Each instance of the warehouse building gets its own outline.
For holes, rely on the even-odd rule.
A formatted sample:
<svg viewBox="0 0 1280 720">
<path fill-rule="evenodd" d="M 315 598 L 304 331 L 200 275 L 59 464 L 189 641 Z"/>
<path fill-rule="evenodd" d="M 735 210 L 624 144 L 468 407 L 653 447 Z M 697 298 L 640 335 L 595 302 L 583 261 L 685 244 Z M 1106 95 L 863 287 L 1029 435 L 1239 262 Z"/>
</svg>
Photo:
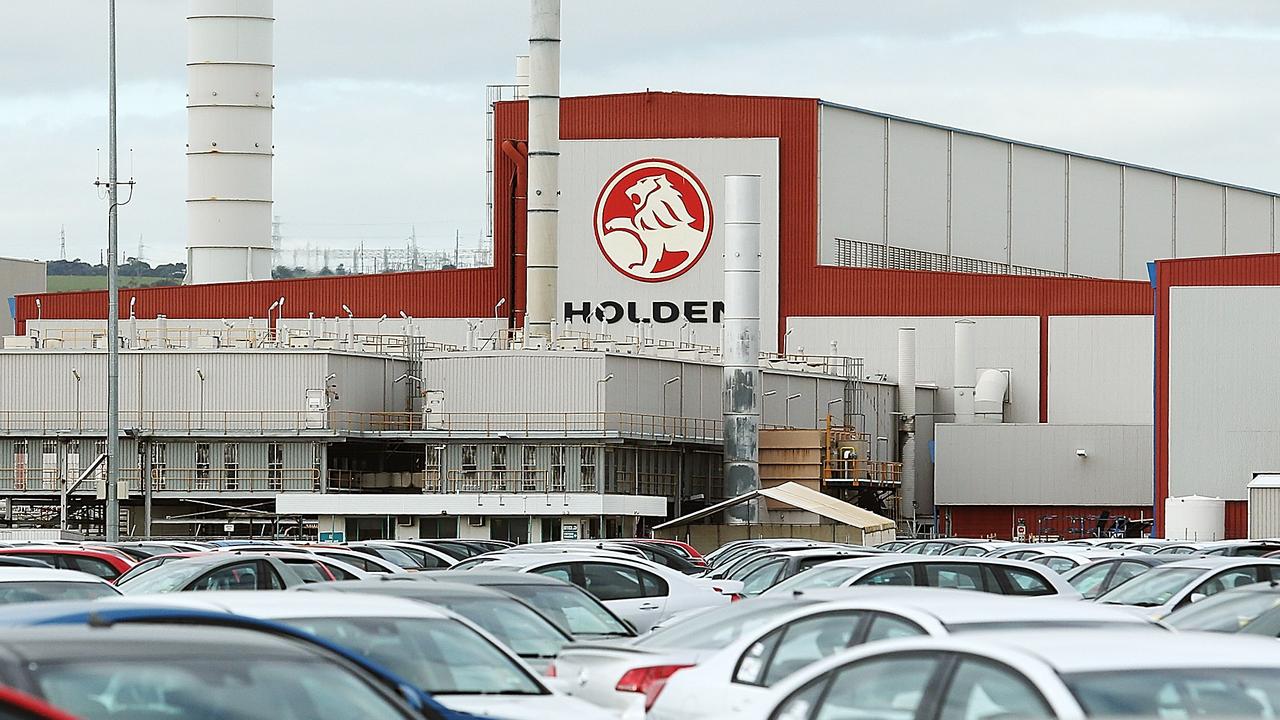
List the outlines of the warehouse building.
<svg viewBox="0 0 1280 720">
<path fill-rule="evenodd" d="M 808 99 L 645 92 L 562 100 L 556 334 L 553 344 L 521 338 L 526 310 L 527 111 L 525 102 L 499 102 L 493 107 L 493 268 L 122 290 L 121 307 L 131 307 L 140 335 L 163 314 L 169 327 L 224 321 L 226 343 L 252 349 L 254 340 L 232 340 L 233 331 L 259 326 L 274 342 L 330 351 L 379 352 L 380 337 L 397 334 L 424 338 L 448 358 L 422 360 L 424 374 L 454 362 L 470 377 L 485 360 L 486 393 L 448 390 L 441 412 L 592 411 L 596 382 L 607 397 L 631 397 L 612 411 L 711 421 L 719 416 L 719 384 L 706 379 L 699 394 L 655 412 L 669 369 L 660 353 L 685 353 L 679 367 L 717 363 L 724 284 L 724 175 L 749 173 L 762 177 L 761 319 L 765 362 L 812 356 L 846 358 L 855 375 L 829 374 L 830 382 L 859 382 L 860 393 L 814 391 L 814 410 L 779 386 L 764 398 L 766 422 L 812 427 L 833 399 L 839 420 L 872 440 L 867 458 L 913 466 L 908 506 L 919 521 L 902 530 L 963 535 L 1066 536 L 1085 533 L 1112 517 L 1149 520 L 1159 496 L 1159 427 L 1153 428 L 1153 296 L 1146 265 L 1156 259 L 1275 251 L 1275 194 Z M 74 342 L 66 333 L 106 315 L 102 292 L 18 297 L 18 331 L 45 351 Z M 280 508 L 314 517 L 339 517 L 336 502 L 372 516 L 391 517 L 386 499 L 368 493 L 319 498 L 281 494 Z M 913 418 L 897 417 L 901 328 L 914 328 L 917 405 Z M 1004 388 L 980 415 L 967 411 L 977 380 L 998 377 Z M 562 388 L 558 378 L 577 378 L 582 354 L 561 342 L 590 344 L 592 370 Z M 650 497 L 666 497 L 656 517 L 693 498 L 664 486 Z M 957 321 L 972 321 L 972 351 L 957 351 Z M 653 368 L 646 377 L 618 372 L 610 364 L 626 361 Z M 518 450 L 506 449 L 497 469 L 514 471 Z M 471 454 L 492 464 L 495 451 L 477 442 Z M 410 372 L 432 390 L 438 379 Z M 803 404 L 806 426 L 792 417 Z"/>
</svg>

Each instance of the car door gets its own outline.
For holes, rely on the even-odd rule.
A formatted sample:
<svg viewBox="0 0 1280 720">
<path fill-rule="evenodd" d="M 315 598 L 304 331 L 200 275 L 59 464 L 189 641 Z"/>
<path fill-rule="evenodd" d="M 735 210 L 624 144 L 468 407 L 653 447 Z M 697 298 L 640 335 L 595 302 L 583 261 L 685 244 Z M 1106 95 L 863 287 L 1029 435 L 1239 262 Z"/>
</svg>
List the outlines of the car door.
<svg viewBox="0 0 1280 720">
<path fill-rule="evenodd" d="M 261 570 L 259 563 L 253 559 L 220 566 L 205 573 L 184 587 L 184 591 L 248 590 L 255 590 L 259 589 Z"/>
<path fill-rule="evenodd" d="M 646 632 L 662 619 L 666 604 L 666 597 L 647 598 L 639 569 L 633 566 L 595 561 L 574 563 L 575 583 L 604 603 L 608 608 L 633 625 L 639 633 Z"/>
<path fill-rule="evenodd" d="M 769 720 L 845 720 L 851 718 L 874 718 L 878 720 L 915 720 L 929 697 L 936 695 L 945 656 L 938 653 L 916 652 L 902 652 L 866 658 L 837 668 L 820 675 L 794 691 L 780 702 L 769 716 Z"/>
<path fill-rule="evenodd" d="M 1230 568 L 1214 574 L 1193 587 L 1184 597 L 1180 599 L 1175 608 L 1179 608 L 1202 599 L 1224 591 L 1260 582 L 1265 582 L 1271 578 L 1269 566 L 1264 565 L 1250 565 Z"/>
<path fill-rule="evenodd" d="M 853 585 L 886 586 L 912 586 L 916 584 L 914 565 L 906 564 L 880 569 L 866 574 L 854 581 Z"/>
<path fill-rule="evenodd" d="M 1043 596 L 1056 594 L 1054 587 L 1045 577 L 1032 570 L 1023 568 L 1006 566 L 986 566 L 1000 581 L 1000 588 L 992 591 L 1015 596 Z"/>
<path fill-rule="evenodd" d="M 930 587 L 944 588 L 990 592 L 1000 592 L 1000 588 L 995 586 L 994 579 L 989 571 L 985 572 L 986 566 L 975 563 L 923 563 L 922 567 L 923 573 L 919 580 L 919 584 Z"/>
<path fill-rule="evenodd" d="M 938 720 L 973 720 L 977 718 L 1017 718 L 1021 720 L 1046 720 L 1055 716 L 1044 697 L 1027 678 L 1012 668 L 987 659 L 970 656 L 960 656 L 949 675 L 938 703 Z"/>
</svg>

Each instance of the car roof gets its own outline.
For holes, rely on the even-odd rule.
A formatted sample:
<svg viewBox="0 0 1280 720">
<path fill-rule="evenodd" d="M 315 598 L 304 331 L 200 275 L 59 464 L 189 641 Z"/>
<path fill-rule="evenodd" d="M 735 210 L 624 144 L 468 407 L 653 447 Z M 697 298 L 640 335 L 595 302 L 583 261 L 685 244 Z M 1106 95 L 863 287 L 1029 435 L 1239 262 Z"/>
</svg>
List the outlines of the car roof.
<svg viewBox="0 0 1280 720">
<path fill-rule="evenodd" d="M 877 607 L 890 611 L 897 608 L 912 610 L 930 615 L 945 625 L 981 624 L 995 622 L 1007 623 L 1055 621 L 1065 623 L 1103 623 L 1112 622 L 1141 625 L 1151 624 L 1148 619 L 1123 609 L 1070 599 L 1045 598 L 1029 603 L 1026 598 L 965 590 L 922 587 L 856 587 L 798 591 L 794 596 L 822 601 L 857 602 L 870 608 Z"/>
<path fill-rule="evenodd" d="M 188 609 L 223 611 L 261 619 L 278 620 L 325 617 L 345 618 L 364 617 L 391 617 L 449 619 L 454 617 L 446 611 L 420 602 L 383 595 L 315 592 L 297 593 L 282 591 L 211 591 L 195 593 L 173 593 L 127 596 L 116 602 Z M 107 598 L 104 603 L 114 602 L 114 598 Z"/>
<path fill-rule="evenodd" d="M 18 546 L 7 548 L 0 548 L 0 554 L 80 554 L 100 558 L 109 558 L 129 561 L 126 557 L 112 550 L 62 545 L 54 546 L 30 545 L 28 546 Z"/>
<path fill-rule="evenodd" d="M 539 574 L 496 570 L 474 569 L 472 570 L 446 570 L 427 573 L 418 573 L 413 576 L 416 581 L 433 581 L 456 582 L 480 585 L 539 585 L 565 587 L 578 587 L 559 579 Z"/>
<path fill-rule="evenodd" d="M 1162 569 L 1191 568 L 1207 570 L 1213 570 L 1239 566 L 1260 564 L 1265 565 L 1280 565 L 1280 558 L 1266 558 L 1250 556 L 1195 556 L 1168 563 L 1162 566 Z"/>
<path fill-rule="evenodd" d="M 191 658 L 195 647 L 201 659 L 283 658 L 312 659 L 316 656 L 299 642 L 256 631 L 223 626 L 213 627 L 176 623 L 161 633 L 153 623 L 117 623 L 107 627 L 97 627 L 86 624 L 40 625 L 25 627 L 6 627 L 0 637 L 0 653 L 9 652 L 26 662 L 43 662 L 86 659 L 119 661 L 150 658 Z"/>
<path fill-rule="evenodd" d="M 106 584 L 105 580 L 86 573 L 71 570 L 44 568 L 10 567 L 0 567 L 0 583 L 17 582 L 37 582 L 41 581 L 76 582 Z"/>
<path fill-rule="evenodd" d="M 340 591 L 345 592 L 368 592 L 374 594 L 394 595 L 429 601 L 433 598 L 453 598 L 476 599 L 497 598 L 507 601 L 522 602 L 508 594 L 479 584 L 467 584 L 459 582 L 440 581 L 424 583 L 402 575 L 384 575 L 373 578 L 356 580 L 346 580 L 311 584 L 300 587 L 299 590 L 310 592 Z"/>
<path fill-rule="evenodd" d="M 964 634 L 961 645 L 971 649 L 984 645 L 1011 647 L 1037 657 L 1062 673 L 1170 668 L 1213 667 L 1271 667 L 1280 669 L 1280 645 L 1274 639 L 1233 634 L 1188 632 L 1152 632 L 1148 630 L 1123 628 L 1107 629 L 1104 633 L 1048 628 L 1033 632 L 985 633 Z"/>
</svg>

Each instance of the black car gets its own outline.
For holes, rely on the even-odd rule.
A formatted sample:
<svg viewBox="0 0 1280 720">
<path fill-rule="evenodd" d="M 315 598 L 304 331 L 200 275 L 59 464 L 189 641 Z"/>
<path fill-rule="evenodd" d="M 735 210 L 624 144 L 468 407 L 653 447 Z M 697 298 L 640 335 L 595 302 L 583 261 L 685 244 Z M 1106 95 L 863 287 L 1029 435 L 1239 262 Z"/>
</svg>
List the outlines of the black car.
<svg viewBox="0 0 1280 720">
<path fill-rule="evenodd" d="M 429 603 L 446 608 L 470 620 L 492 635 L 540 672 L 545 671 L 562 648 L 574 640 L 570 634 L 525 600 L 495 588 L 451 582 L 419 582 L 407 575 L 385 575 L 374 579 L 321 583 L 298 588 L 299 591 L 347 592 L 395 596 Z"/>
<path fill-rule="evenodd" d="M 447 571 L 414 574 L 412 578 L 417 581 L 454 582 L 497 589 L 520 598 L 579 640 L 636 636 L 635 630 L 606 607 L 596 598 L 577 586 L 558 579 L 537 574 L 479 570 Z"/>
<path fill-rule="evenodd" d="M 1155 566 L 1186 559 L 1176 555 L 1134 555 L 1101 560 L 1082 566 L 1066 574 L 1065 579 L 1080 592 L 1085 599 L 1091 600 L 1119 585 L 1146 572 Z"/>
<path fill-rule="evenodd" d="M 348 718 L 406 720 L 423 717 L 383 683 L 346 658 L 300 640 L 237 628 L 127 623 L 102 626 L 73 624 L 7 628 L 0 637 L 0 683 L 43 699 L 85 720 L 158 720 L 162 718 L 196 720 L 258 720 L 269 707 L 271 717 L 283 720 L 307 720 L 315 718 Z"/>
</svg>

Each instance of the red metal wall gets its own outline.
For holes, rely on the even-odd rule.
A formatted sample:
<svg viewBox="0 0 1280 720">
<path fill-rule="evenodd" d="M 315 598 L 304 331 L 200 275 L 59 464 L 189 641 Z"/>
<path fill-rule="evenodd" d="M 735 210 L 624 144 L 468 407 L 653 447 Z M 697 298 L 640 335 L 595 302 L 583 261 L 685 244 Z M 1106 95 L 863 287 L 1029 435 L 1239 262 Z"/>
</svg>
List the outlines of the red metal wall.
<svg viewBox="0 0 1280 720">
<path fill-rule="evenodd" d="M 1072 529 L 1095 527 L 1098 516 L 1105 511 L 1112 517 L 1124 516 L 1133 519 L 1151 517 L 1151 508 L 1146 506 L 1124 506 L 1116 507 L 1094 506 L 948 506 L 939 508 L 940 529 L 953 537 L 995 537 L 1001 539 L 1011 539 L 1020 520 L 1025 525 L 1027 534 L 1055 534 L 1065 540 L 1083 536 Z"/>
<path fill-rule="evenodd" d="M 1155 457 L 1155 499 L 1158 529 L 1163 530 L 1163 504 L 1169 493 L 1169 469 L 1168 465 L 1169 421 L 1168 397 L 1169 387 L 1169 332 L 1170 288 L 1175 287 L 1208 286 L 1280 286 L 1280 254 L 1255 254 L 1218 257 L 1162 260 L 1156 262 L 1156 308 Z M 1243 501 L 1227 501 L 1226 532 L 1228 538 L 1238 538 L 1247 536 L 1247 504 Z"/>
<path fill-rule="evenodd" d="M 327 317 L 346 316 L 340 307 L 346 303 L 357 317 L 397 316 L 401 310 L 414 317 L 489 317 L 499 296 L 499 273 L 493 268 L 342 276 L 120 290 L 120 313 L 127 318 L 130 298 L 137 297 L 135 309 L 138 318 L 153 318 L 160 313 L 175 318 L 221 318 L 266 317 L 268 307 L 281 296 L 286 298 L 284 317 L 307 317 L 308 312 Z M 35 298 L 41 298 L 41 317 L 48 319 L 104 319 L 107 314 L 107 295 L 104 290 L 17 296 L 17 333 L 25 333 L 25 321 L 37 317 Z"/>
</svg>

